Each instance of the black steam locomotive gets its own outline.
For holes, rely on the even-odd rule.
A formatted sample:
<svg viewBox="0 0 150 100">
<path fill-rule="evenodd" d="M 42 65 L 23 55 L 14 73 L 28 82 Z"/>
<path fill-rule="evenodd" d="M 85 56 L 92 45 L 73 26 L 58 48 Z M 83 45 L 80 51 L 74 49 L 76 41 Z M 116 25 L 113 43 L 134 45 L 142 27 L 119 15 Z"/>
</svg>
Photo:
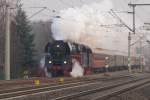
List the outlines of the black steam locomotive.
<svg viewBox="0 0 150 100">
<path fill-rule="evenodd" d="M 69 76 L 72 69 L 72 59 L 76 59 L 77 60 L 83 65 L 87 69 L 91 67 L 90 59 L 91 53 L 92 55 L 92 51 L 89 47 L 79 44 L 68 42 L 63 41 L 59 40 L 60 41 L 55 41 L 52 43 L 48 43 L 45 48 L 45 52 L 48 54 L 45 56 L 45 67 L 47 68 L 47 72 L 50 74 L 51 74 L 52 77 L 61 76 L 66 75 L 64 76 Z"/>
</svg>

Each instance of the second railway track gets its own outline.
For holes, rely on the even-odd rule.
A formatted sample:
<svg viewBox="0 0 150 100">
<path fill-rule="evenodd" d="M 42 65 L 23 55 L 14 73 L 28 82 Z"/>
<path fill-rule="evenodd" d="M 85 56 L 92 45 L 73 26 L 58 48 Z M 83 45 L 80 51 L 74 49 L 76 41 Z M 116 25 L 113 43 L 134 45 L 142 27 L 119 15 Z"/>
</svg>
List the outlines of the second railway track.
<svg viewBox="0 0 150 100">
<path fill-rule="evenodd" d="M 21 100 L 20 98 L 24 98 L 23 100 L 30 100 L 32 98 L 39 100 L 69 100 L 74 98 L 75 97 L 81 97 L 85 95 L 89 95 L 92 91 L 94 93 L 99 90 L 102 91 L 100 90 L 110 89 L 114 87 L 115 85 L 116 87 L 118 86 L 130 83 L 130 82 L 135 83 L 133 82 L 139 81 L 145 79 L 145 77 L 136 78 L 131 76 L 125 75 L 127 76 L 122 76 L 111 78 L 105 79 L 101 78 L 93 80 L 88 80 L 74 83 L 64 84 L 53 86 L 40 87 L 21 90 L 12 91 L 8 93 L 5 92 L 0 94 L 0 99 L 11 100 Z M 41 94 L 45 98 L 39 99 L 39 98 Z M 84 98 L 83 100 L 85 100 Z M 92 98 L 91 100 L 93 100 Z"/>
<path fill-rule="evenodd" d="M 3 90 L 0 91 L 0 99 L 5 99 L 13 97 L 16 97 L 24 95 L 33 94 L 45 91 L 54 91 L 58 89 L 69 87 L 81 85 L 88 84 L 93 84 L 93 82 L 99 81 L 103 81 L 116 80 L 122 78 L 131 77 L 128 75 L 124 75 L 126 76 L 122 76 L 110 78 L 109 77 L 107 78 L 101 78 L 87 79 L 80 81 L 82 80 L 78 81 L 74 82 L 75 81 L 71 82 L 62 84 L 57 85 L 59 84 L 48 85 L 34 86 L 32 86 L 26 87 L 13 89 Z"/>
<path fill-rule="evenodd" d="M 71 94 L 56 98 L 50 99 L 51 100 L 108 100 L 109 98 L 117 95 L 130 90 L 146 84 L 150 84 L 150 79 L 146 79 L 144 78 L 142 79 L 137 79 L 124 82 L 116 84 L 106 86 L 92 89 L 87 89 L 87 90 L 76 93 Z"/>
</svg>

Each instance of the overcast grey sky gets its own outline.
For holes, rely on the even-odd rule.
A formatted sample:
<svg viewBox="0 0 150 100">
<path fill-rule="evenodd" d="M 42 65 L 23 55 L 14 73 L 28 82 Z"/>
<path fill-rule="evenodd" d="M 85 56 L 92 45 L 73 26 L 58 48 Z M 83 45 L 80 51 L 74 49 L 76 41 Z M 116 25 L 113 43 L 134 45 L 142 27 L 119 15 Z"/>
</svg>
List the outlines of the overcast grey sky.
<svg viewBox="0 0 150 100">
<path fill-rule="evenodd" d="M 29 18 L 34 14 L 40 10 L 42 9 L 40 8 L 29 8 L 32 7 L 46 7 L 50 10 L 45 10 L 39 14 L 31 18 L 30 20 L 48 20 L 53 18 L 53 16 L 57 16 L 58 15 L 60 10 L 65 10 L 65 9 L 78 7 L 80 10 L 80 6 L 82 9 L 82 6 L 86 4 L 86 5 L 91 5 L 89 6 L 86 7 L 90 7 L 93 2 L 94 3 L 101 3 L 102 6 L 101 0 L 22 0 L 24 10 L 26 11 Z M 116 11 L 132 11 L 132 8 L 127 5 L 130 3 L 149 3 L 150 5 L 150 0 L 110 0 L 113 6 L 113 10 Z M 110 43 L 108 43 L 108 45 L 105 44 L 107 40 L 106 38 L 102 38 L 104 39 L 104 42 L 99 42 L 104 44 L 102 45 L 108 46 L 108 48 L 106 47 L 103 48 L 107 48 L 107 49 L 111 47 L 110 44 L 114 42 L 114 45 L 112 44 L 112 46 L 115 46 L 116 44 L 116 49 L 117 48 L 120 48 L 121 46 L 126 47 L 122 49 L 118 49 L 121 51 L 127 51 L 127 40 L 128 33 L 128 31 L 124 37 L 121 36 L 120 36 L 120 32 L 117 36 L 116 33 L 117 32 L 112 32 L 113 34 L 111 35 L 116 37 L 112 38 L 111 37 L 112 41 L 108 40 Z M 141 26 L 145 23 L 150 23 L 150 6 L 143 6 L 141 7 L 136 7 L 136 26 Z M 132 14 L 124 13 L 117 13 L 128 26 L 132 28 Z M 135 41 L 131 41 L 134 43 L 139 37 L 138 35 L 134 38 L 136 39 L 131 39 Z M 120 42 L 116 42 L 120 44 L 118 44 L 117 45 L 115 41 L 116 39 L 118 41 L 118 37 L 120 40 L 119 41 L 122 39 L 122 42 Z M 72 29 L 67 27 L 69 27 L 68 22 L 67 24 L 64 24 L 64 26 L 68 25 L 66 28 L 67 29 Z M 75 13 L 72 17 L 77 17 L 76 15 L 79 13 Z M 75 30 L 75 32 L 77 31 L 75 27 L 72 28 L 75 28 L 70 31 L 73 32 L 72 30 Z M 104 6 L 101 10 L 104 8 L 109 8 L 111 7 L 106 7 Z M 78 25 L 75 26 L 80 27 L 77 22 L 76 24 Z M 57 28 L 64 29 L 65 29 L 65 28 L 59 27 Z M 57 12 L 53 12 L 54 9 Z M 60 33 L 63 32 L 62 30 L 61 29 Z M 66 31 L 64 31 L 64 32 L 66 35 Z M 87 34 L 85 33 L 90 32 L 88 31 L 84 33 Z M 95 39 L 93 40 L 97 40 L 99 39 Z M 74 22 L 73 24 L 70 25 L 74 25 Z M 70 32 L 67 31 L 69 34 Z M 87 13 L 84 14 L 87 15 Z M 121 31 L 120 31 L 121 33 L 123 32 Z M 126 46 L 123 46 L 125 44 Z M 97 9 L 96 12 L 98 11 Z M 106 17 L 105 19 L 107 20 Z M 89 21 L 91 20 L 90 18 Z M 82 32 L 77 32 L 80 33 Z M 123 41 L 125 40 L 126 42 Z M 102 0 L 104 1 L 106 0 Z M 108 13 L 107 11 L 106 13 Z M 84 24 L 86 24 L 85 22 Z M 101 33 L 100 31 L 99 33 Z M 109 33 L 108 35 L 110 35 Z M 95 12 L 95 9 L 94 10 Z M 99 19 L 99 16 L 98 17 Z M 110 18 L 109 19 L 110 21 Z M 60 34 L 59 35 L 60 37 Z M 117 46 L 118 45 L 118 47 Z"/>
<path fill-rule="evenodd" d="M 30 20 L 47 20 L 51 18 L 52 16 L 57 15 L 57 14 L 60 10 L 65 9 L 72 7 L 79 7 L 85 4 L 90 4 L 96 2 L 100 2 L 103 0 L 22 0 L 22 2 L 24 6 L 24 10 L 28 12 L 27 13 L 29 17 L 33 14 L 40 10 L 41 8 L 37 9 L 39 8 L 34 9 L 36 8 L 27 8 L 30 7 L 45 7 L 49 8 L 49 10 L 45 10 L 39 14 L 31 18 L 33 19 Z M 132 10 L 128 5 L 129 2 L 140 3 L 150 3 L 150 0 L 110 0 L 113 4 L 114 5 L 114 9 L 120 11 L 130 11 Z M 149 21 L 150 20 L 150 16 L 148 16 L 150 13 L 150 6 L 145 7 L 145 6 L 141 7 L 136 7 L 136 15 L 137 19 L 142 21 L 145 22 Z M 54 14 L 53 10 L 57 11 Z"/>
</svg>

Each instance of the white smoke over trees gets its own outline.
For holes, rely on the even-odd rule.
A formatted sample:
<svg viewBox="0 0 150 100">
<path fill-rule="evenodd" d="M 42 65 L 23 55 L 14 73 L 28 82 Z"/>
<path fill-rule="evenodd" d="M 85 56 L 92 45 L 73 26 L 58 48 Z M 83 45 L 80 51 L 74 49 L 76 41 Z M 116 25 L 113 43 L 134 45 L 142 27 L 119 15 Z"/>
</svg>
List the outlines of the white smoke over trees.
<svg viewBox="0 0 150 100">
<path fill-rule="evenodd" d="M 110 14 L 109 13 L 110 10 L 114 8 L 112 2 L 108 0 L 103 0 L 102 2 L 98 3 L 93 3 L 89 5 L 84 5 L 81 7 L 70 8 L 62 10 L 61 10 L 59 14 L 60 18 L 54 18 L 53 21 L 52 27 L 53 37 L 57 40 L 64 40 L 68 41 L 75 42 L 87 45 L 94 49 L 96 48 L 100 48 L 109 50 L 113 50 L 117 52 L 119 51 L 123 52 L 127 52 L 128 38 L 128 32 L 125 27 L 119 27 L 120 22 L 116 19 Z"/>
</svg>

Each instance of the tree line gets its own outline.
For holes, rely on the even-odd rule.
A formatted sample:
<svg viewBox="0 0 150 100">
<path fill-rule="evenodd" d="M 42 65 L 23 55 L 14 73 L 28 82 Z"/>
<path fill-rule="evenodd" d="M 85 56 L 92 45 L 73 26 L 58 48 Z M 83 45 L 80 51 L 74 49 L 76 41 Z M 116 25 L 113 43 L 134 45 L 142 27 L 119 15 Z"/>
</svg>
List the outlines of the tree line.
<svg viewBox="0 0 150 100">
<path fill-rule="evenodd" d="M 11 53 L 11 77 L 14 78 L 22 78 L 24 76 L 25 72 L 32 73 L 35 71 L 35 66 L 36 68 L 37 64 L 35 57 L 36 53 L 34 41 L 34 34 L 31 33 L 32 29 L 29 23 L 30 23 L 28 19 L 27 18 L 25 11 L 20 6 L 17 10 L 17 12 L 14 18 L 15 19 L 11 21 Z"/>
<path fill-rule="evenodd" d="M 18 6 L 18 7 L 13 17 L 12 19 L 11 17 L 11 30 L 10 28 L 11 34 L 10 44 L 11 46 L 10 54 L 11 60 L 10 58 L 11 64 L 11 78 L 15 79 L 18 78 L 23 78 L 24 74 L 24 72 L 28 72 L 27 71 L 33 76 L 37 76 L 38 69 L 39 65 L 39 62 L 41 58 L 41 56 L 44 52 L 44 47 L 47 43 L 48 42 L 52 42 L 53 40 L 51 30 L 51 21 L 37 21 L 33 22 L 29 21 L 25 11 L 22 8 L 22 6 Z M 0 10 L 0 19 L 2 19 L 0 25 L 0 79 L 2 79 L 2 75 L 4 78 L 4 66 L 5 48 L 5 28 L 6 24 L 4 14 L 5 16 L 5 10 L 1 9 Z"/>
</svg>

